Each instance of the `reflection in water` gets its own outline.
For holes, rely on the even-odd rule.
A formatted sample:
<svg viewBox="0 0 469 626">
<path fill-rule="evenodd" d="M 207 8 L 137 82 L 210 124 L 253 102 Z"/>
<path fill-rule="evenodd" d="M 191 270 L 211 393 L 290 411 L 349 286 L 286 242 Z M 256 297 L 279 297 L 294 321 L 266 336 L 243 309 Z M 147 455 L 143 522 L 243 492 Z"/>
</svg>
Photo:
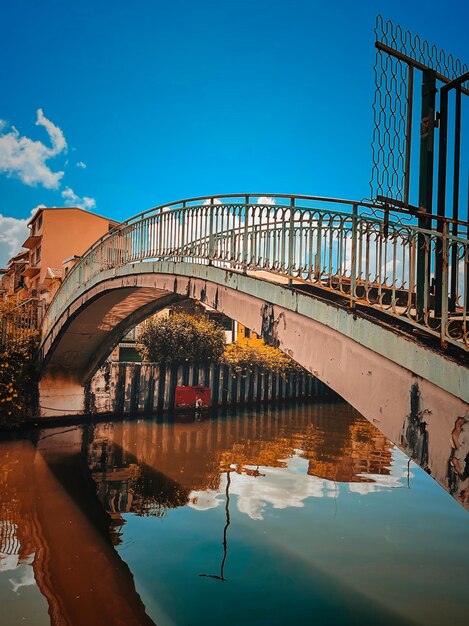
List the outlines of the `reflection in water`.
<svg viewBox="0 0 469 626">
<path fill-rule="evenodd" d="M 261 499 L 278 508 L 300 506 L 303 499 L 309 497 L 334 497 L 337 482 L 350 483 L 350 489 L 363 494 L 402 485 L 401 476 L 392 472 L 392 444 L 369 423 L 347 408 L 335 405 L 316 406 L 313 422 L 309 407 L 297 407 L 292 410 L 280 412 L 266 410 L 225 419 L 211 419 L 186 423 L 124 422 L 94 426 L 87 450 L 88 463 L 98 488 L 98 496 L 113 521 L 117 541 L 123 513 L 163 516 L 168 509 L 188 505 L 201 510 L 218 506 L 222 501 L 217 497 L 224 489 L 222 477 L 226 470 L 240 475 L 233 488 L 238 498 L 238 507 L 254 518 L 262 519 L 259 510 Z M 307 461 L 307 472 L 293 471 L 298 458 Z M 263 478 L 255 484 L 252 478 Z M 291 472 L 277 472 L 278 468 Z"/>
<path fill-rule="evenodd" d="M 432 623 L 434 607 L 421 619 L 414 618 L 412 586 L 405 583 L 415 564 L 415 554 L 407 572 L 406 555 L 400 552 L 402 526 L 392 525 L 397 503 L 385 494 L 408 493 L 414 482 L 407 460 L 376 429 L 345 404 L 330 404 L 243 412 L 231 417 L 169 422 L 134 420 L 34 431 L 29 438 L 0 442 L 0 603 L 14 623 L 90 625 L 97 624 L 193 624 L 288 623 L 303 623 L 303 611 L 315 610 L 318 623 L 405 623 L 409 617 L 420 623 Z M 465 480 L 462 455 L 465 442 L 463 429 L 454 435 L 453 469 Z M 390 546 L 400 554 L 398 573 L 383 577 L 389 592 L 384 600 L 373 582 L 394 568 Z M 259 609 L 259 596 L 254 591 L 261 580 L 270 600 Z M 224 606 L 236 596 L 236 606 L 227 617 Z M 385 560 L 376 571 L 371 561 L 382 553 Z M 286 592 L 288 611 L 277 604 Z M 411 534 L 409 555 L 419 540 Z M 413 466 L 415 476 L 431 479 Z M 212 586 L 209 579 L 226 583 Z M 457 606 L 458 615 L 469 615 Z"/>
</svg>

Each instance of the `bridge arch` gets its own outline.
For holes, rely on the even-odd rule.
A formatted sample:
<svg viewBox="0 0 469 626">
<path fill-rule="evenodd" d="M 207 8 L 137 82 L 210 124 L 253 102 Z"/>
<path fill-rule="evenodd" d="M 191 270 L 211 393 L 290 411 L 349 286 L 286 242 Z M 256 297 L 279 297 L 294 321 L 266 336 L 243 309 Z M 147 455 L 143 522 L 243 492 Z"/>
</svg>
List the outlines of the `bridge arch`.
<svg viewBox="0 0 469 626">
<path fill-rule="evenodd" d="M 161 209 L 154 215 L 134 218 L 96 244 L 85 256 L 64 283 L 46 315 L 41 352 L 43 370 L 40 386 L 41 414 L 45 416 L 68 412 L 80 413 L 84 406 L 83 386 L 125 331 L 158 309 L 184 298 L 198 299 L 248 327 L 275 344 L 339 394 L 446 486 L 448 482 L 448 465 L 455 445 L 453 433 L 458 420 L 469 420 L 469 370 L 447 354 L 424 343 L 407 330 L 392 325 L 399 298 L 395 277 L 388 286 L 386 273 L 378 287 L 376 279 L 361 280 L 342 267 L 350 262 L 355 270 L 357 261 L 346 256 L 349 244 L 358 231 L 366 227 L 349 214 L 317 211 L 317 219 L 289 207 L 254 206 L 258 219 L 248 222 L 249 205 L 236 205 L 237 222 L 229 224 L 230 210 L 224 213 L 212 198 L 209 205 L 201 203 L 190 209 Z M 373 289 L 382 290 L 376 305 L 382 312 L 390 291 L 392 296 L 388 317 L 380 320 L 351 305 L 359 298 L 358 285 L 369 297 Z M 328 242 L 329 266 L 328 283 L 321 292 L 304 293 L 304 284 L 321 283 L 325 260 L 322 243 Z M 389 236 L 379 227 L 374 243 L 387 245 Z M 320 231 L 315 242 L 305 239 L 312 230 Z M 278 261 L 268 258 L 277 245 Z M 310 257 L 305 263 L 304 246 L 309 245 Z M 192 219 L 184 221 L 187 210 L 192 211 Z M 389 239 L 395 250 L 396 233 Z M 201 218 L 206 231 L 194 220 Z M 370 222 L 374 230 L 378 225 L 373 218 Z M 319 277 L 313 273 L 319 262 Z M 359 239 L 352 247 L 359 251 Z"/>
</svg>

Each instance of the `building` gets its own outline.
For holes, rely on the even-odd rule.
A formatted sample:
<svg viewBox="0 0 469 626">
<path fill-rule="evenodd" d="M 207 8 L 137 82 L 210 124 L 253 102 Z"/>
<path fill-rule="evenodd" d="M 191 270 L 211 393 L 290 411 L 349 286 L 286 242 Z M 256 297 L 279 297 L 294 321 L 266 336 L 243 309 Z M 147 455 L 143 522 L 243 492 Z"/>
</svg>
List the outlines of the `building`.
<svg viewBox="0 0 469 626">
<path fill-rule="evenodd" d="M 20 301 L 26 298 L 28 296 L 25 283 L 24 271 L 29 263 L 29 252 L 25 250 L 17 254 L 9 260 L 5 269 L 1 269 L 0 272 L 2 276 L 0 283 L 0 296 L 8 299 L 12 298 L 15 300 Z"/>
<path fill-rule="evenodd" d="M 97 240 L 119 223 L 80 208 L 73 207 L 39 208 L 28 224 L 30 234 L 23 246 L 29 250 L 29 262 L 23 273 L 28 294 L 33 297 L 38 297 L 48 305 L 66 273 L 87 249 Z"/>
</svg>

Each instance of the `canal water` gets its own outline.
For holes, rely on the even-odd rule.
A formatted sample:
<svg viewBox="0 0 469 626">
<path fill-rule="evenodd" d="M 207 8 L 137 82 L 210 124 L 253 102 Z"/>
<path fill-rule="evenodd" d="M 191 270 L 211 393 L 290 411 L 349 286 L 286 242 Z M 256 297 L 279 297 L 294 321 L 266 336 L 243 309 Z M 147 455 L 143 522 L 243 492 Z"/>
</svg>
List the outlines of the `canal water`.
<svg viewBox="0 0 469 626">
<path fill-rule="evenodd" d="M 219 418 L 183 417 L 169 421 L 139 419 L 36 430 L 0 441 L 0 623 L 5 626 L 20 624 L 123 625 L 222 625 L 463 624 L 469 624 L 469 513 L 347 404 L 330 403 L 241 411 Z"/>
</svg>

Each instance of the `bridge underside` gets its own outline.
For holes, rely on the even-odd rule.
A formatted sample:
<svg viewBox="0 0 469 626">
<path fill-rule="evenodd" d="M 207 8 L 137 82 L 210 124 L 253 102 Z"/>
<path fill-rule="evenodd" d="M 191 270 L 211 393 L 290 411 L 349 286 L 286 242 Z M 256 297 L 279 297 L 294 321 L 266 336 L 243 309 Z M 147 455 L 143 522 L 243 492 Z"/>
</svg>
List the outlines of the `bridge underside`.
<svg viewBox="0 0 469 626">
<path fill-rule="evenodd" d="M 340 395 L 429 472 L 446 488 L 452 483 L 456 492 L 463 489 L 467 478 L 453 470 L 456 461 L 466 457 L 464 430 L 469 422 L 467 369 L 385 325 L 380 325 L 339 305 L 312 297 L 256 277 L 209 266 L 160 261 L 137 264 L 104 272 L 92 286 L 84 287 L 43 342 L 44 372 L 40 385 L 41 416 L 81 413 L 84 409 L 84 386 L 125 332 L 150 314 L 180 299 L 191 298 L 202 301 L 245 325 L 279 347 Z"/>
</svg>

